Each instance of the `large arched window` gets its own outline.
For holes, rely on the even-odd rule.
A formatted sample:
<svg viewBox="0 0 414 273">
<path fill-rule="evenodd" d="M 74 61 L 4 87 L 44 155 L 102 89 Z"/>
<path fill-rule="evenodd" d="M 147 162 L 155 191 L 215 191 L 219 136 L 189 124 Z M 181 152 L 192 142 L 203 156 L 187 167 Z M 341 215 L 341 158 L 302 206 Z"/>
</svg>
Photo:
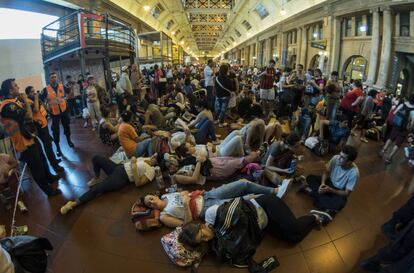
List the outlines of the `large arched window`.
<svg viewBox="0 0 414 273">
<path fill-rule="evenodd" d="M 311 60 L 308 68 L 313 70 L 317 68 L 318 68 L 319 64 L 319 58 L 320 58 L 319 54 L 317 54 L 313 56 Z"/>
<path fill-rule="evenodd" d="M 400 72 L 396 88 L 396 95 L 401 96 L 399 95 L 404 95 L 407 97 L 412 94 L 408 93 L 409 74 L 407 69 L 402 69 Z"/>
<path fill-rule="evenodd" d="M 368 62 L 364 57 L 360 56 L 350 56 L 352 57 L 348 58 L 344 64 L 344 67 L 342 75 L 343 79 L 347 79 L 348 80 L 352 79 L 356 80 L 356 79 L 364 81 L 366 80 L 366 76 L 368 69 Z"/>
</svg>

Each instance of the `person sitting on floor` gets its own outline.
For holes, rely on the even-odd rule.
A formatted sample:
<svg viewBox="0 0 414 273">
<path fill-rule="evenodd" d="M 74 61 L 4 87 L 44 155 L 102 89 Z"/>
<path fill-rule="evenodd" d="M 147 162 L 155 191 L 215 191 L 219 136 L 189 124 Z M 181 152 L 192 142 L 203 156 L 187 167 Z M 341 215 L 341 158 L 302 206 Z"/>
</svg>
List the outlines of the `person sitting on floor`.
<svg viewBox="0 0 414 273">
<path fill-rule="evenodd" d="M 276 185 L 280 184 L 283 179 L 282 176 L 290 176 L 294 175 L 295 171 L 297 166 L 291 166 L 292 162 L 295 158 L 294 154 L 300 139 L 298 135 L 294 133 L 290 133 L 284 140 L 274 142 L 270 147 L 267 152 L 262 158 L 261 162 L 264 167 L 264 176 L 272 183 Z M 303 173 L 298 173 L 294 176 L 300 176 Z"/>
<path fill-rule="evenodd" d="M 113 125 L 109 119 L 110 113 L 109 109 L 104 106 L 100 109 L 102 117 L 100 121 L 99 122 L 98 132 L 100 138 L 103 143 L 109 145 L 113 145 L 118 144 L 118 132 L 119 124 Z"/>
<path fill-rule="evenodd" d="M 251 194 L 273 194 L 281 198 L 284 194 L 289 184 L 288 179 L 283 186 L 276 188 L 268 187 L 256 184 L 246 180 L 238 180 L 204 192 L 199 192 L 198 196 L 193 196 L 192 199 L 195 199 L 194 205 L 191 205 L 191 198 L 188 191 L 177 192 L 165 194 L 160 197 L 156 195 L 152 194 L 145 195 L 142 199 L 142 203 L 152 209 L 156 209 L 161 210 L 160 219 L 163 224 L 169 227 L 176 227 L 204 217 L 206 212 L 209 207 L 222 204 L 228 201 L 232 198 L 245 196 Z"/>
<path fill-rule="evenodd" d="M 95 177 L 86 183 L 91 188 L 75 201 L 68 201 L 60 210 L 61 214 L 65 215 L 71 210 L 94 199 L 100 195 L 108 192 L 112 192 L 120 189 L 132 182 L 138 187 L 144 185 L 153 181 L 155 177 L 156 167 L 158 163 L 155 154 L 152 158 L 138 158 L 132 157 L 131 160 L 123 164 L 117 164 L 105 157 L 99 156 L 93 156 L 92 161 Z M 103 170 L 107 175 L 106 179 L 100 180 L 100 171 Z"/>
<path fill-rule="evenodd" d="M 319 137 L 320 140 L 328 140 L 330 144 L 331 144 L 335 147 L 339 147 L 340 148 L 344 146 L 350 134 L 350 130 L 348 126 L 348 122 L 347 116 L 339 115 L 336 120 L 323 120 L 320 122 Z"/>
<path fill-rule="evenodd" d="M 359 179 L 359 172 L 358 168 L 354 162 L 356 159 L 358 154 L 356 148 L 346 144 L 341 150 L 340 154 L 333 156 L 326 166 L 326 168 L 322 176 L 310 175 L 306 178 L 306 183 L 301 187 L 300 191 L 307 193 L 314 200 L 314 204 L 317 209 L 321 210 L 333 215 L 342 210 L 346 203 L 348 197 L 354 189 Z"/>
</svg>

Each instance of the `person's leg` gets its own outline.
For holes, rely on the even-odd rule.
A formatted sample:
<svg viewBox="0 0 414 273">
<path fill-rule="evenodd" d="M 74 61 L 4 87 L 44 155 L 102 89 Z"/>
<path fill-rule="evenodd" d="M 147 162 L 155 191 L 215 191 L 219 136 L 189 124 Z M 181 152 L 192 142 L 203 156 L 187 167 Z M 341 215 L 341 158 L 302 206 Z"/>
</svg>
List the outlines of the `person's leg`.
<svg viewBox="0 0 414 273">
<path fill-rule="evenodd" d="M 36 145 L 35 146 L 37 150 L 37 153 L 39 157 L 39 165 L 41 165 L 44 171 L 47 178 L 47 182 L 50 183 L 54 182 L 53 181 L 53 176 L 51 172 L 50 171 L 49 166 L 44 150 L 42 149 L 42 145 L 39 139 L 37 138 L 34 139 Z"/>
<path fill-rule="evenodd" d="M 213 86 L 208 86 L 206 87 L 207 93 L 207 102 L 209 107 L 212 112 L 214 112 L 214 99 L 213 90 Z"/>
<path fill-rule="evenodd" d="M 102 156 L 96 155 L 94 157 L 93 155 L 92 162 L 93 168 L 95 175 L 96 178 L 99 178 L 101 169 L 108 175 L 110 175 L 118 166 L 118 165 L 108 158 Z"/>
<path fill-rule="evenodd" d="M 60 122 L 61 116 L 59 115 L 51 115 L 52 119 L 52 123 L 51 130 L 52 128 L 53 139 L 57 147 L 58 153 L 60 150 L 60 145 L 59 147 L 60 139 Z"/>
<path fill-rule="evenodd" d="M 276 172 L 274 172 L 270 170 L 267 168 L 265 168 L 263 174 L 272 184 L 276 185 L 280 185 L 280 184 L 283 180 L 283 178 Z"/>
<path fill-rule="evenodd" d="M 88 101 L 87 106 L 89 113 L 92 124 L 92 127 L 95 128 L 96 128 L 97 123 L 96 121 L 96 117 L 93 105 L 94 104 L 89 102 Z"/>
<path fill-rule="evenodd" d="M 219 120 L 219 113 L 220 115 L 222 105 L 221 98 L 217 97 L 216 96 L 215 103 L 215 119 L 218 120 Z"/>
<path fill-rule="evenodd" d="M 71 140 L 70 122 L 70 118 L 67 111 L 61 113 L 61 118 L 64 131 L 65 137 L 66 135 L 67 142 L 70 147 L 72 147 L 74 146 Z"/>
<path fill-rule="evenodd" d="M 45 153 L 52 167 L 56 169 L 58 166 L 59 161 L 57 160 L 53 150 L 52 147 L 52 142 L 49 134 L 48 127 L 40 128 L 42 127 L 38 126 L 38 136 L 42 142 Z"/>
<path fill-rule="evenodd" d="M 244 156 L 244 147 L 243 142 L 241 136 L 236 135 L 229 140 L 225 143 L 220 144 L 219 149 L 219 155 L 221 156 L 225 156 L 240 157 Z"/>
<path fill-rule="evenodd" d="M 100 105 L 99 101 L 98 101 L 94 103 L 93 102 L 93 107 L 94 109 L 97 122 L 99 125 L 99 122 L 101 118 Z"/>
<path fill-rule="evenodd" d="M 302 127 L 302 140 L 304 141 L 309 135 L 309 133 L 311 125 L 311 118 L 309 117 L 304 117 Z"/>
<path fill-rule="evenodd" d="M 230 97 L 224 97 L 220 99 L 223 101 L 222 102 L 220 115 L 219 116 L 219 120 L 221 124 L 224 123 L 226 116 L 226 114 L 227 110 Z"/>
<path fill-rule="evenodd" d="M 205 144 L 208 136 L 211 129 L 210 127 L 213 126 L 213 125 L 210 120 L 207 119 L 209 118 L 205 118 L 201 120 L 197 126 L 197 131 L 194 135 L 195 140 L 197 144 Z"/>
<path fill-rule="evenodd" d="M 233 131 L 229 134 L 227 136 L 221 143 L 220 146 L 225 145 L 231 140 L 235 137 L 238 136 L 240 136 L 240 132 L 239 130 L 235 130 Z"/>
<path fill-rule="evenodd" d="M 25 162 L 31 173 L 33 178 L 36 183 L 42 190 L 44 192 L 49 196 L 53 191 L 48 184 L 48 182 L 51 182 L 48 177 L 47 172 L 44 167 L 41 157 L 39 154 L 37 144 L 35 143 L 27 148 L 24 152 L 21 153 L 21 160 Z"/>
<path fill-rule="evenodd" d="M 255 199 L 257 202 L 265 211 L 269 221 L 268 226 L 272 233 L 277 234 L 281 238 L 288 241 L 296 243 L 301 241 L 317 224 L 315 216 L 311 215 L 303 216 L 297 219 L 288 206 L 279 198 L 272 194 L 262 195 Z"/>
<path fill-rule="evenodd" d="M 252 182 L 239 180 L 231 183 L 225 184 L 217 188 L 214 188 L 204 193 L 205 198 L 220 199 L 228 199 L 243 196 L 249 194 L 267 194 L 276 192 L 275 188 L 263 186 Z"/>
<path fill-rule="evenodd" d="M 138 157 L 151 156 L 150 151 L 150 149 L 152 144 L 152 140 L 153 139 L 149 138 L 142 141 L 138 142 L 135 153 L 135 156 Z"/>
<path fill-rule="evenodd" d="M 80 205 L 90 201 L 103 193 L 115 191 L 120 189 L 129 184 L 129 179 L 127 173 L 122 165 L 118 165 L 109 176 L 82 195 L 77 201 L 77 205 Z"/>
</svg>

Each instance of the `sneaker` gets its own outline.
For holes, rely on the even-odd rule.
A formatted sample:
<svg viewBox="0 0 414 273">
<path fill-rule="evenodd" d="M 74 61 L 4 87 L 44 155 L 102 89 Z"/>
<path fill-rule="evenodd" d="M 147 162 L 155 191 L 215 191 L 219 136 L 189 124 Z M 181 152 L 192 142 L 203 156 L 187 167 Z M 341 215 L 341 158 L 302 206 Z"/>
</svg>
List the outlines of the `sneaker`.
<svg viewBox="0 0 414 273">
<path fill-rule="evenodd" d="M 96 128 L 94 127 L 93 126 L 92 131 L 96 131 Z"/>
<path fill-rule="evenodd" d="M 277 197 L 282 198 L 285 194 L 290 184 L 292 179 L 284 179 L 281 184 L 278 188 Z"/>
<path fill-rule="evenodd" d="M 216 120 L 214 122 L 215 125 L 219 124 L 219 122 L 220 121 Z"/>
<path fill-rule="evenodd" d="M 87 182 L 88 187 L 92 187 L 101 182 L 100 179 L 94 178 L 93 178 Z"/>
<path fill-rule="evenodd" d="M 68 201 L 65 205 L 61 207 L 60 211 L 62 215 L 66 215 L 69 211 L 76 207 L 77 203 L 73 201 Z"/>
<path fill-rule="evenodd" d="M 231 262 L 232 266 L 239 268 L 246 268 L 250 266 L 245 262 L 232 262 L 232 264 Z"/>
<path fill-rule="evenodd" d="M 321 225 L 325 225 L 332 221 L 332 216 L 329 214 L 323 211 L 315 210 L 311 210 L 310 213 L 316 217 L 318 221 Z"/>
<path fill-rule="evenodd" d="M 225 127 L 228 126 L 228 123 L 225 122 L 221 124 Z"/>
<path fill-rule="evenodd" d="M 365 137 L 361 137 L 360 140 L 361 142 L 368 143 L 368 141 Z"/>
<path fill-rule="evenodd" d="M 221 122 L 218 126 L 219 128 L 223 128 L 224 126 Z"/>
</svg>

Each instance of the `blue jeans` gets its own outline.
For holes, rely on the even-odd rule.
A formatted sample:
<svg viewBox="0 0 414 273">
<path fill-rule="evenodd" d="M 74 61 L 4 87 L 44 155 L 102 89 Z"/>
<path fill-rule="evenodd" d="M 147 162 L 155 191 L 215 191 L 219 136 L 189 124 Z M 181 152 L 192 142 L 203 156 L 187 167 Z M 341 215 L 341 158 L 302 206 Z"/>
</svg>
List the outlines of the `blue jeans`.
<svg viewBox="0 0 414 273">
<path fill-rule="evenodd" d="M 309 135 L 309 132 L 311 127 L 312 121 L 311 117 L 307 116 L 305 116 L 301 118 L 301 129 L 302 139 L 306 139 Z"/>
<path fill-rule="evenodd" d="M 218 151 L 219 149 L 219 156 L 224 156 L 243 157 L 244 155 L 244 147 L 243 140 L 240 134 L 240 131 L 236 130 L 230 133 L 223 141 L 219 146 Z"/>
<path fill-rule="evenodd" d="M 195 140 L 197 145 L 198 144 L 205 144 L 207 141 L 207 137 L 210 137 L 211 140 L 214 141 L 216 140 L 215 129 L 213 123 L 206 117 L 203 119 L 196 125 L 197 131 L 194 135 Z"/>
<path fill-rule="evenodd" d="M 226 116 L 226 113 L 228 106 L 230 98 L 231 97 L 220 97 L 222 98 L 217 97 L 215 106 L 217 118 L 218 118 L 220 123 L 223 123 Z"/>
<path fill-rule="evenodd" d="M 221 186 L 217 188 L 214 188 L 204 193 L 204 204 L 201 216 L 203 216 L 206 210 L 210 207 L 214 205 L 220 205 L 232 198 L 241 197 L 251 194 L 269 194 L 274 192 L 274 188 L 264 186 L 247 181 L 235 181 Z"/>
<path fill-rule="evenodd" d="M 152 147 L 152 138 L 148 138 L 150 139 L 146 139 L 138 143 L 136 148 L 135 155 L 137 157 L 153 156 L 151 155 L 153 154 Z"/>
</svg>

